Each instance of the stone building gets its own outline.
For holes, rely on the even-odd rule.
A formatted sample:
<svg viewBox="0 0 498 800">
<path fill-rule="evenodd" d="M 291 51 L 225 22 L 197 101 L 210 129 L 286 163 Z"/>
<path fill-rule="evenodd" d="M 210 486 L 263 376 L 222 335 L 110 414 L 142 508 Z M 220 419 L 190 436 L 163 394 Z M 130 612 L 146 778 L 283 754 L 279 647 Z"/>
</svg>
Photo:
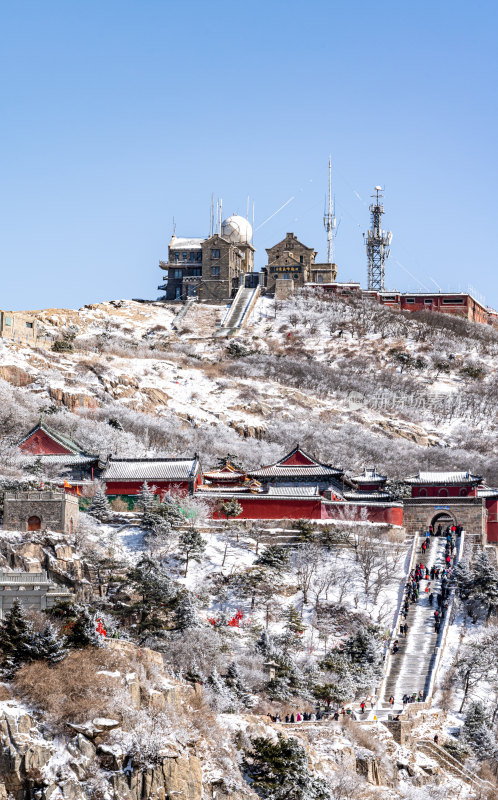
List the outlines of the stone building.
<svg viewBox="0 0 498 800">
<path fill-rule="evenodd" d="M 167 273 L 166 281 L 157 288 L 166 292 L 164 299 L 168 301 L 184 301 L 189 298 L 195 298 L 201 302 L 217 304 L 226 302 L 233 298 L 249 272 L 253 275 L 255 250 L 251 242 L 252 236 L 252 227 L 246 219 L 236 214 L 222 222 L 220 231 L 206 238 L 181 238 L 173 236 L 170 243 L 167 262 L 159 261 L 159 267 Z M 258 281 L 257 275 L 254 280 Z"/>
<path fill-rule="evenodd" d="M 285 238 L 270 248 L 266 249 L 268 260 L 267 266 L 263 270 L 265 277 L 265 285 L 268 292 L 275 293 L 277 281 L 281 279 L 292 282 L 292 289 L 300 288 L 309 283 L 328 284 L 334 282 L 337 275 L 337 268 L 336 264 L 316 263 L 315 260 L 317 253 L 313 248 L 308 247 L 298 240 L 295 234 L 291 232 L 286 234 Z M 281 295 L 286 294 L 282 290 Z"/>
<path fill-rule="evenodd" d="M 78 521 L 79 509 L 78 498 L 63 491 L 31 491 L 7 492 L 4 497 L 4 508 L 3 529 L 23 532 L 30 531 L 42 531 L 49 530 L 69 534 L 73 532 Z"/>
<path fill-rule="evenodd" d="M 45 571 L 34 573 L 29 573 L 13 571 L 12 572 L 0 571 L 0 620 L 4 619 L 6 614 L 10 611 L 15 601 L 19 601 L 24 609 L 39 611 L 51 608 L 57 603 L 71 599 L 71 593 L 64 589 L 60 590 L 56 585 L 49 580 Z"/>
<path fill-rule="evenodd" d="M 0 338 L 9 339 L 23 343 L 36 343 L 37 337 L 37 321 L 35 317 L 21 312 L 0 311 Z"/>
</svg>

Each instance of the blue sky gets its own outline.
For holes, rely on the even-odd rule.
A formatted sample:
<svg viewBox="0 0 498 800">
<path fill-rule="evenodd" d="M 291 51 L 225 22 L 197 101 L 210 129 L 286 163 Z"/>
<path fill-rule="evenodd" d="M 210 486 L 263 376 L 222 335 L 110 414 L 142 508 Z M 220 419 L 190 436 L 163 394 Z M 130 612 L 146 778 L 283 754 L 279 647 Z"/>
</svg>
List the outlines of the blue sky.
<svg viewBox="0 0 498 800">
<path fill-rule="evenodd" d="M 248 194 L 255 202 L 256 227 L 291 197 L 296 198 L 255 234 L 257 267 L 265 265 L 265 250 L 291 230 L 324 259 L 326 242 L 322 221 L 329 152 L 333 159 L 333 176 L 339 227 L 335 248 L 340 280 L 366 280 L 366 260 L 362 236 L 369 223 L 368 198 L 375 183 L 385 186 L 385 225 L 394 235 L 387 273 L 387 288 L 420 288 L 465 289 L 470 284 L 498 307 L 495 222 L 498 217 L 497 184 L 497 5 L 492 2 L 368 2 L 276 1 L 226 4 L 148 0 L 33 2 L 21 1 L 0 6 L 1 129 L 0 258 L 3 278 L 1 308 L 77 307 L 104 299 L 158 296 L 158 259 L 165 258 L 174 216 L 178 235 L 204 235 L 208 232 L 211 191 L 223 198 L 223 211 L 245 213 Z"/>
</svg>

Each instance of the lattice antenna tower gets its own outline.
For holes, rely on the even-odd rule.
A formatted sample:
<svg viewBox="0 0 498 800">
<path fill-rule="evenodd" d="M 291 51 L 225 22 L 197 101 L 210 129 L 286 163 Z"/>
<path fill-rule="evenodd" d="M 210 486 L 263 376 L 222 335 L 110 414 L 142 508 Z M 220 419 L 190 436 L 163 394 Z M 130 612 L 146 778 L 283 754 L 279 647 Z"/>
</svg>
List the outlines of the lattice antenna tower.
<svg viewBox="0 0 498 800">
<path fill-rule="evenodd" d="M 392 238 L 392 233 L 389 231 L 383 231 L 381 227 L 381 220 L 384 213 L 384 207 L 382 203 L 382 187 L 376 186 L 374 190 L 376 194 L 372 196 L 375 201 L 370 205 L 371 227 L 367 232 L 363 234 L 367 252 L 368 266 L 368 290 L 385 291 L 385 262 L 389 255 Z"/>
<path fill-rule="evenodd" d="M 331 167 L 331 158 L 329 155 L 329 176 L 328 199 L 328 207 L 326 206 L 324 213 L 323 222 L 327 235 L 327 263 L 334 263 L 334 247 L 336 231 L 335 202 L 332 198 Z"/>
</svg>

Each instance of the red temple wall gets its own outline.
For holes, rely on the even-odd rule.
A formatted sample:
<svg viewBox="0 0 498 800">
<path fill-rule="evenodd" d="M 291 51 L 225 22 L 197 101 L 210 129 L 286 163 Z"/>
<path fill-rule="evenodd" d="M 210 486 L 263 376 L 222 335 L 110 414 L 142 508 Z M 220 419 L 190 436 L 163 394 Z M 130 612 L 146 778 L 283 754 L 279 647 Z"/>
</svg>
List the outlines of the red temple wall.
<svg viewBox="0 0 498 800">
<path fill-rule="evenodd" d="M 487 527 L 487 538 L 489 542 L 498 542 L 498 498 L 489 498 L 486 502 L 486 506 L 488 514 Z"/>
<path fill-rule="evenodd" d="M 143 483 L 142 479 L 141 481 L 115 482 L 106 482 L 106 495 L 135 495 L 139 494 Z M 189 490 L 189 485 L 188 481 L 148 481 L 148 485 L 155 488 L 155 494 L 162 494 L 168 492 L 184 495 L 188 494 Z"/>
<path fill-rule="evenodd" d="M 476 487 L 466 487 L 449 485 L 445 487 L 437 486 L 412 486 L 412 497 L 435 497 L 443 499 L 446 497 L 472 497 L 476 496 Z M 466 491 L 464 494 L 462 490 Z"/>
<path fill-rule="evenodd" d="M 62 455 L 71 454 L 71 451 L 53 440 L 48 434 L 41 430 L 38 430 L 32 434 L 29 438 L 20 445 L 19 448 L 22 452 L 37 455 Z"/>
</svg>

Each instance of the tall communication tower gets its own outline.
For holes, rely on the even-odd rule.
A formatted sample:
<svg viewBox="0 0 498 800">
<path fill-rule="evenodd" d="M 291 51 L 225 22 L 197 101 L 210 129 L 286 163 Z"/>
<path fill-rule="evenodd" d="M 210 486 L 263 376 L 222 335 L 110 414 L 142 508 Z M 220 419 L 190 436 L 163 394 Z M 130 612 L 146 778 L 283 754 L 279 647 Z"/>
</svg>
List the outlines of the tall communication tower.
<svg viewBox="0 0 498 800">
<path fill-rule="evenodd" d="M 334 263 L 334 242 L 336 231 L 335 202 L 332 201 L 331 180 L 331 157 L 329 157 L 329 179 L 328 202 L 328 207 L 325 208 L 323 220 L 324 227 L 327 233 L 327 263 Z"/>
<path fill-rule="evenodd" d="M 367 251 L 368 265 L 368 290 L 385 291 L 385 261 L 389 255 L 392 238 L 392 232 L 381 230 L 381 218 L 384 213 L 384 208 L 381 202 L 382 196 L 382 187 L 377 186 L 373 188 L 377 195 L 373 195 L 374 201 L 370 206 L 371 222 L 371 228 L 367 232 L 363 234 Z"/>
</svg>

